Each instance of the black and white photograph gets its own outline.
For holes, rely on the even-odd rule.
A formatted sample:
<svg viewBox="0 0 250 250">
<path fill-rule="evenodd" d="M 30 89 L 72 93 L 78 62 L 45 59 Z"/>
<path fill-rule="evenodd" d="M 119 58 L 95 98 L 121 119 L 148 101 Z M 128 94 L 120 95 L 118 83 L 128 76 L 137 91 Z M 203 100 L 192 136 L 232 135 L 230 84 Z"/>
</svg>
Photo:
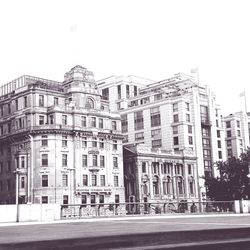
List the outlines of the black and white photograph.
<svg viewBox="0 0 250 250">
<path fill-rule="evenodd" d="M 111 249 L 140 250 L 168 249 L 177 250 L 250 250 L 250 13 L 250 2 L 246 0 L 21 0 L 0 1 L 0 234 L 0 250 L 83 250 Z"/>
</svg>

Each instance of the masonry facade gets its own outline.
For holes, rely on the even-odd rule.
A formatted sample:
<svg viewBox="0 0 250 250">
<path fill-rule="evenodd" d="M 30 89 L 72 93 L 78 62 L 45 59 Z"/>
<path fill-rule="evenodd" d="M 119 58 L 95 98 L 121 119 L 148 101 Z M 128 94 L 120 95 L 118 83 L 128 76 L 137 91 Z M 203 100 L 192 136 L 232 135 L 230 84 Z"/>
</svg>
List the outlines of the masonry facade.
<svg viewBox="0 0 250 250">
<path fill-rule="evenodd" d="M 2 204 L 15 202 L 16 194 L 16 176 L 18 180 L 18 194 L 20 203 L 55 203 L 68 204 L 119 202 L 125 201 L 124 192 L 122 142 L 120 114 L 110 111 L 108 102 L 103 99 L 91 72 L 81 66 L 76 66 L 66 73 L 63 82 L 59 82 L 28 76 L 24 76 L 1 87 L 0 95 L 0 200 Z"/>
</svg>

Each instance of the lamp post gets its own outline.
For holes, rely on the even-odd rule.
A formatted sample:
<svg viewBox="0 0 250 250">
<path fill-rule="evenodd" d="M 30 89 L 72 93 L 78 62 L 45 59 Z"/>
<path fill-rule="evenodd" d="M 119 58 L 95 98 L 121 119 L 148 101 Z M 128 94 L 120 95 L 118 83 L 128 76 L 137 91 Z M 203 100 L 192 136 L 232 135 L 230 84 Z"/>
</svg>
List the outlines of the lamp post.
<svg viewBox="0 0 250 250">
<path fill-rule="evenodd" d="M 14 172 L 16 175 L 16 202 L 15 200 L 16 206 L 16 222 L 19 222 L 19 174 L 21 171 L 21 170 L 17 168 Z"/>
</svg>

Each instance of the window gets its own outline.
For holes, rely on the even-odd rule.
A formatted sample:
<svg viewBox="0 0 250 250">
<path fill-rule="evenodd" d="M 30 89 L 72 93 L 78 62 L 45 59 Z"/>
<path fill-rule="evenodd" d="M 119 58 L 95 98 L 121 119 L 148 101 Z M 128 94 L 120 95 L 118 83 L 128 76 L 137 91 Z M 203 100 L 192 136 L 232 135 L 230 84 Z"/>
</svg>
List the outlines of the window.
<svg viewBox="0 0 250 250">
<path fill-rule="evenodd" d="M 86 127 L 86 123 L 87 125 L 86 120 L 86 116 L 81 116 L 81 125 L 82 127 Z"/>
<path fill-rule="evenodd" d="M 189 183 L 189 191 L 192 196 L 194 193 L 194 183 L 195 182 L 191 181 Z"/>
<path fill-rule="evenodd" d="M 42 201 L 41 200 L 42 204 L 47 204 L 48 202 L 48 196 L 43 196 L 41 197 Z"/>
<path fill-rule="evenodd" d="M 87 137 L 83 137 L 82 140 L 82 146 L 83 148 L 87 147 Z"/>
<path fill-rule="evenodd" d="M 190 122 L 190 114 L 186 114 L 186 121 L 189 122 Z"/>
<path fill-rule="evenodd" d="M 4 163 L 0 162 L 0 174 L 4 173 L 3 172 L 3 164 Z"/>
<path fill-rule="evenodd" d="M 227 137 L 231 137 L 231 131 L 229 131 L 231 130 L 227 131 Z"/>
<path fill-rule="evenodd" d="M 137 92 L 137 86 L 134 86 L 134 96 L 138 96 L 137 95 L 138 90 Z"/>
<path fill-rule="evenodd" d="M 210 168 L 211 166 L 211 161 L 209 160 L 204 160 L 204 164 L 205 168 Z"/>
<path fill-rule="evenodd" d="M 138 132 L 140 133 L 136 133 L 135 136 L 135 141 L 144 140 L 144 132 Z"/>
<path fill-rule="evenodd" d="M 104 139 L 101 138 L 99 144 L 99 146 L 102 150 L 104 147 Z"/>
<path fill-rule="evenodd" d="M 231 140 L 227 140 L 227 147 L 231 147 L 232 145 L 232 141 Z"/>
<path fill-rule="evenodd" d="M 67 125 L 67 115 L 62 115 L 62 125 Z"/>
<path fill-rule="evenodd" d="M 183 195 L 184 191 L 183 193 L 184 190 L 183 189 L 183 179 L 182 178 L 178 178 L 177 184 L 178 188 L 178 191 L 180 195 Z"/>
<path fill-rule="evenodd" d="M 113 140 L 113 150 L 117 150 L 118 148 L 117 140 Z"/>
<path fill-rule="evenodd" d="M 237 121 L 237 127 L 240 128 L 240 121 Z"/>
<path fill-rule="evenodd" d="M 192 165 L 190 164 L 188 164 L 188 175 L 192 175 L 193 171 L 192 170 Z"/>
<path fill-rule="evenodd" d="M 25 168 L 25 157 L 23 156 L 21 156 L 21 168 Z"/>
<path fill-rule="evenodd" d="M 226 121 L 226 128 L 231 128 L 231 122 L 230 121 Z"/>
<path fill-rule="evenodd" d="M 100 186 L 105 186 L 105 175 L 100 175 Z"/>
<path fill-rule="evenodd" d="M 54 105 L 58 105 L 59 104 L 59 100 L 58 97 L 54 97 Z"/>
<path fill-rule="evenodd" d="M 91 127 L 96 127 L 96 117 L 91 117 Z"/>
<path fill-rule="evenodd" d="M 162 98 L 162 94 L 160 93 L 156 94 L 154 96 L 154 101 L 161 100 Z"/>
<path fill-rule="evenodd" d="M 63 204 L 68 204 L 69 203 L 69 199 L 68 195 L 63 195 Z"/>
<path fill-rule="evenodd" d="M 62 165 L 63 167 L 67 167 L 68 164 L 66 163 L 68 162 L 67 159 L 67 154 L 62 154 Z"/>
<path fill-rule="evenodd" d="M 87 155 L 82 155 L 82 165 L 83 167 L 87 167 Z"/>
<path fill-rule="evenodd" d="M 87 204 L 87 195 L 82 195 L 81 198 L 81 203 L 83 204 Z"/>
<path fill-rule="evenodd" d="M 152 148 L 158 148 L 162 147 L 162 140 L 160 139 L 156 139 L 158 140 L 152 140 Z"/>
<path fill-rule="evenodd" d="M 83 179 L 83 186 L 88 186 L 88 175 L 85 175 L 84 173 L 83 177 L 82 181 Z"/>
<path fill-rule="evenodd" d="M 157 138 L 161 137 L 161 129 L 154 129 L 156 130 L 152 130 L 151 133 L 151 137 L 153 138 Z"/>
<path fill-rule="evenodd" d="M 15 100 L 15 106 L 17 112 L 18 109 L 18 99 Z"/>
<path fill-rule="evenodd" d="M 92 174 L 91 178 L 92 182 L 92 186 L 97 186 L 97 175 L 96 174 Z"/>
<path fill-rule="evenodd" d="M 240 146 L 243 146 L 243 140 L 241 139 L 238 141 L 240 142 Z"/>
<path fill-rule="evenodd" d="M 118 130 L 117 129 L 117 125 L 116 121 L 112 121 L 111 126 L 112 124 L 111 128 L 112 127 L 111 129 L 114 131 Z"/>
<path fill-rule="evenodd" d="M 22 176 L 21 179 L 21 185 L 20 185 L 22 189 L 25 188 L 25 177 Z"/>
<path fill-rule="evenodd" d="M 210 157 L 211 155 L 211 151 L 207 149 L 203 149 L 203 153 L 204 157 Z"/>
<path fill-rule="evenodd" d="M 173 137 L 174 145 L 179 145 L 179 140 L 177 136 L 175 137 Z"/>
<path fill-rule="evenodd" d="M 202 128 L 202 136 L 205 137 L 209 137 L 210 133 L 209 134 L 209 129 L 207 128 Z M 217 130 L 217 137 L 220 137 L 220 132 L 221 131 Z"/>
<path fill-rule="evenodd" d="M 0 106 L 0 115 L 3 116 L 3 106 Z"/>
<path fill-rule="evenodd" d="M 121 115 L 121 119 L 122 133 L 124 133 L 128 132 L 128 120 L 126 119 L 128 119 L 127 116 L 128 115 Z"/>
<path fill-rule="evenodd" d="M 188 125 L 188 133 L 190 133 L 191 135 L 192 131 L 192 125 Z"/>
<path fill-rule="evenodd" d="M 93 165 L 93 166 L 97 166 L 97 155 L 92 155 Z"/>
<path fill-rule="evenodd" d="M 42 187 L 48 187 L 48 175 L 42 175 Z"/>
<path fill-rule="evenodd" d="M 173 128 L 173 134 L 178 134 L 178 126 L 173 126 L 172 130 Z"/>
<path fill-rule="evenodd" d="M 241 131 L 239 130 L 237 130 L 237 134 L 240 138 L 241 134 Z"/>
<path fill-rule="evenodd" d="M 94 107 L 94 102 L 91 98 L 87 98 L 85 107 L 88 109 L 93 109 Z"/>
<path fill-rule="evenodd" d="M 189 145 L 193 145 L 193 137 L 192 136 L 188 136 Z"/>
<path fill-rule="evenodd" d="M 117 87 L 118 99 L 121 99 L 121 85 L 118 85 Z"/>
<path fill-rule="evenodd" d="M 232 157 L 232 149 L 228 149 L 227 151 L 228 157 Z"/>
<path fill-rule="evenodd" d="M 62 177 L 62 186 L 64 187 L 68 187 L 68 175 L 67 174 L 63 174 Z"/>
<path fill-rule="evenodd" d="M 42 158 L 41 156 L 42 160 L 42 166 L 48 166 L 48 154 L 42 154 Z"/>
<path fill-rule="evenodd" d="M 44 96 L 43 95 L 39 95 L 39 107 L 44 107 Z"/>
<path fill-rule="evenodd" d="M 67 147 L 67 136 L 64 136 L 63 134 L 62 139 L 62 147 Z"/>
<path fill-rule="evenodd" d="M 216 127 L 219 127 L 219 122 L 216 118 Z"/>
<path fill-rule="evenodd" d="M 41 144 L 43 147 L 48 146 L 48 136 L 47 135 L 43 135 L 41 136 L 42 140 L 41 138 Z"/>
<path fill-rule="evenodd" d="M 143 111 L 137 111 L 139 112 L 135 112 L 134 115 L 134 120 L 135 130 L 139 130 L 144 128 L 144 124 Z"/>
<path fill-rule="evenodd" d="M 97 139 L 98 138 L 94 137 L 92 139 L 92 147 L 97 147 Z"/>
<path fill-rule="evenodd" d="M 104 195 L 99 195 L 99 202 L 100 204 L 104 203 Z"/>
<path fill-rule="evenodd" d="M 178 110 L 178 103 L 173 103 L 173 112 L 177 112 Z"/>
<path fill-rule="evenodd" d="M 186 111 L 190 111 L 190 103 L 187 103 L 186 101 Z"/>
<path fill-rule="evenodd" d="M 221 148 L 221 141 L 217 141 L 218 148 Z"/>
<path fill-rule="evenodd" d="M 39 125 L 43 125 L 44 123 L 44 119 L 45 121 L 44 117 L 45 116 L 39 115 Z"/>
<path fill-rule="evenodd" d="M 200 106 L 201 121 L 201 123 L 203 123 L 208 124 L 209 122 L 208 111 L 208 107 L 206 106 Z"/>
<path fill-rule="evenodd" d="M 115 175 L 114 178 L 114 187 L 118 187 L 119 185 L 118 178 L 119 177 Z"/>
<path fill-rule="evenodd" d="M 131 86 L 127 85 L 126 86 L 126 98 L 129 98 L 130 94 L 130 88 L 129 87 Z"/>
<path fill-rule="evenodd" d="M 102 98 L 105 100 L 109 100 L 109 90 L 107 87 L 106 89 L 102 89 Z"/>
<path fill-rule="evenodd" d="M 220 132 L 220 130 L 217 130 L 217 137 L 220 138 L 221 137 Z"/>
<path fill-rule="evenodd" d="M 99 118 L 99 128 L 103 129 L 103 118 Z"/>
<path fill-rule="evenodd" d="M 118 158 L 117 157 L 113 157 L 113 168 L 118 168 Z"/>
<path fill-rule="evenodd" d="M 12 105 L 8 104 L 8 112 L 10 115 L 11 111 L 11 106 Z"/>
<path fill-rule="evenodd" d="M 218 158 L 221 159 L 222 159 L 222 151 L 218 151 Z"/>
<path fill-rule="evenodd" d="M 146 173 L 146 162 L 142 162 L 142 173 Z"/>
<path fill-rule="evenodd" d="M 179 122 L 178 114 L 174 114 L 176 115 L 173 115 L 173 121 L 175 122 Z"/>
<path fill-rule="evenodd" d="M 153 193 L 154 195 L 158 195 L 159 193 L 159 181 L 158 177 L 155 176 L 153 180 Z"/>
<path fill-rule="evenodd" d="M 100 167 L 105 167 L 105 156 L 100 155 Z"/>
<path fill-rule="evenodd" d="M 160 126 L 161 124 L 160 108 L 159 107 L 155 107 L 150 109 L 151 121 L 151 127 Z"/>
<path fill-rule="evenodd" d="M 163 194 L 165 195 L 170 194 L 170 179 L 168 178 L 164 180 L 163 181 Z"/>
<path fill-rule="evenodd" d="M 55 116 L 51 115 L 49 116 L 50 124 L 54 124 L 54 117 Z"/>
<path fill-rule="evenodd" d="M 96 203 L 96 195 L 92 195 L 90 196 L 91 204 L 93 204 L 93 205 L 90 206 L 96 206 L 94 204 L 97 204 Z"/>
</svg>

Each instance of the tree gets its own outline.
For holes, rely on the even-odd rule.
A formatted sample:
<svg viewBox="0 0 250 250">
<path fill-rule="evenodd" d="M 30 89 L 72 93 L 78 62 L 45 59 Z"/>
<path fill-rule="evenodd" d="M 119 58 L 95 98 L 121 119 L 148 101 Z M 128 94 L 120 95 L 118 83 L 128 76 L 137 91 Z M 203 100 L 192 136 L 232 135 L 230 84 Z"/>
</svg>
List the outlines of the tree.
<svg viewBox="0 0 250 250">
<path fill-rule="evenodd" d="M 239 158 L 233 157 L 224 162 L 222 161 L 217 163 L 218 168 L 220 176 L 215 178 L 213 177 L 204 177 L 205 181 L 205 185 L 207 190 L 207 195 L 211 200 L 220 201 L 238 200 L 245 199 L 250 199 L 249 171 L 250 161 L 250 148 L 248 148 L 246 152 L 241 154 Z"/>
</svg>

